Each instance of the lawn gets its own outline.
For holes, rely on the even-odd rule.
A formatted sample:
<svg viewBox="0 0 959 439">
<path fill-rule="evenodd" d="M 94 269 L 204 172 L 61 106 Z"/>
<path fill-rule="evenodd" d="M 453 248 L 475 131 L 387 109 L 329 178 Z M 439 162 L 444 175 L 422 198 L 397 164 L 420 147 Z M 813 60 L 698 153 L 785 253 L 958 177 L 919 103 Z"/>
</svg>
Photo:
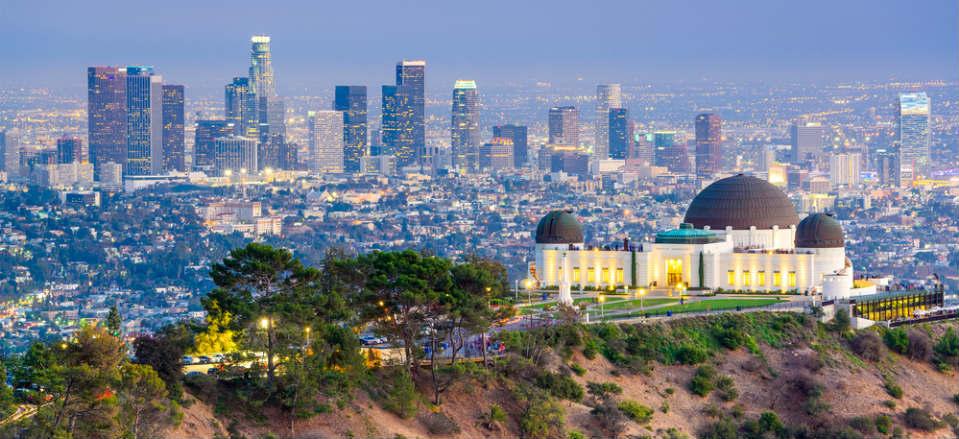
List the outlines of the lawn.
<svg viewBox="0 0 959 439">
<path fill-rule="evenodd" d="M 540 311 L 548 305 L 556 307 L 557 301 L 549 301 L 551 302 L 539 303 L 526 306 L 524 305 L 520 307 L 523 314 L 528 314 Z M 574 299 L 574 305 L 577 305 L 583 302 L 592 303 L 596 301 L 595 297 L 581 297 Z M 624 301 L 626 297 L 612 297 L 606 296 L 606 303 Z"/>
<path fill-rule="evenodd" d="M 668 304 L 679 303 L 679 299 L 669 298 L 646 298 L 644 299 L 623 300 L 612 303 L 609 303 L 609 299 L 607 299 L 607 303 L 602 307 L 607 311 L 626 309 L 630 309 L 634 308 L 639 309 L 641 306 L 648 307 Z M 600 308 L 597 304 L 595 308 Z"/>
<path fill-rule="evenodd" d="M 646 314 L 653 316 L 658 315 L 664 315 L 671 310 L 673 314 L 710 311 L 731 310 L 741 307 L 742 309 L 768 306 L 778 303 L 785 301 L 784 300 L 773 298 L 753 298 L 733 299 L 728 299 L 703 300 L 681 305 L 674 305 L 666 306 L 649 310 L 646 313 L 638 312 L 617 316 L 619 318 L 637 317 Z"/>
</svg>

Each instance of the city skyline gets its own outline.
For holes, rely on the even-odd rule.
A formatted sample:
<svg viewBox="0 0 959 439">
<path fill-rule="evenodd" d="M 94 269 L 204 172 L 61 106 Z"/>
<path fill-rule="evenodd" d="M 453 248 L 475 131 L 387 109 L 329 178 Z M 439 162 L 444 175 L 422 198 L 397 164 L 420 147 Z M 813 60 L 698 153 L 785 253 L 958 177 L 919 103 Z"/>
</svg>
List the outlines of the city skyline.
<svg viewBox="0 0 959 439">
<path fill-rule="evenodd" d="M 713 79 L 780 81 L 814 80 L 955 78 L 959 63 L 956 57 L 956 3 L 936 0 L 915 5 L 858 1 L 827 5 L 831 14 L 823 14 L 815 2 L 801 9 L 750 1 L 731 6 L 686 3 L 663 5 L 621 3 L 608 5 L 624 12 L 611 18 L 613 25 L 593 26 L 604 7 L 572 13 L 565 4 L 543 9 L 536 4 L 513 5 L 534 15 L 553 16 L 570 23 L 576 31 L 546 39 L 532 37 L 542 25 L 516 21 L 514 35 L 461 34 L 455 45 L 434 37 L 455 30 L 448 17 L 468 15 L 467 20 L 479 23 L 496 13 L 495 3 L 462 15 L 462 6 L 443 5 L 420 12 L 426 25 L 385 36 L 393 19 L 414 18 L 401 9 L 387 13 L 374 7 L 364 26 L 370 33 L 359 39 L 349 39 L 342 23 L 322 28 L 297 26 L 317 6 L 291 1 L 288 7 L 261 14 L 246 13 L 242 7 L 225 9 L 211 5 L 181 5 L 174 1 L 170 7 L 136 20 L 120 20 L 94 3 L 78 10 L 68 3 L 42 12 L 24 2 L 13 2 L 0 9 L 0 37 L 15 41 L 11 56 L 19 62 L 0 74 L 0 80 L 11 85 L 75 89 L 74 78 L 88 65 L 155 65 L 167 78 L 205 95 L 245 72 L 229 67 L 243 52 L 234 42 L 258 33 L 272 36 L 278 92 L 283 95 L 317 92 L 337 83 L 388 84 L 385 66 L 397 59 L 426 59 L 431 63 L 429 93 L 446 87 L 465 75 L 489 86 L 540 81 L 574 83 L 579 79 L 589 83 Z M 706 17 L 723 24 L 724 32 L 715 32 L 710 38 L 680 37 L 671 22 L 695 25 Z M 214 18 L 233 22 L 227 32 L 204 32 L 189 23 Z M 891 28 L 908 29 L 920 27 L 924 32 L 887 32 Z M 80 21 L 88 26 L 64 26 L 64 20 Z M 759 39 L 754 36 L 771 27 L 777 30 Z M 338 6 L 325 4 L 323 12 L 329 14 Z M 498 17 L 510 22 L 531 14 L 517 13 L 515 19 Z M 634 16 L 650 17 L 639 24 L 632 21 Z M 151 32 L 131 32 L 144 27 L 155 30 Z M 158 26 L 160 21 L 184 26 Z M 87 34 L 93 28 L 100 29 L 96 35 Z M 171 16 L 168 11 L 189 11 Z M 728 31 L 738 25 L 743 31 Z"/>
</svg>

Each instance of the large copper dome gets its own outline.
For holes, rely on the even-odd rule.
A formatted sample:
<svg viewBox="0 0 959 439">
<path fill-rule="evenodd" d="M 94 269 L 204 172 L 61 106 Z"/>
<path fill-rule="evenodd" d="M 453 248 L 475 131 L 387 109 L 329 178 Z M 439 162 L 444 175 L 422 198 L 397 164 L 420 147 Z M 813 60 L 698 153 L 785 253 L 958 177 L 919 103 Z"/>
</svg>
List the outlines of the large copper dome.
<svg viewBox="0 0 959 439">
<path fill-rule="evenodd" d="M 799 224 L 799 219 L 794 206 L 782 191 L 768 182 L 755 177 L 740 174 L 713 182 L 693 199 L 686 212 L 684 222 L 693 224 L 697 229 L 707 226 L 715 230 L 723 230 L 728 226 L 738 230 L 748 230 L 752 225 L 759 229 L 770 229 L 774 226 L 785 228 Z"/>
<path fill-rule="evenodd" d="M 579 221 L 568 211 L 555 210 L 550 212 L 541 219 L 538 224 L 536 229 L 535 240 L 536 244 L 566 244 L 583 243 L 584 239 L 583 228 Z"/>
</svg>

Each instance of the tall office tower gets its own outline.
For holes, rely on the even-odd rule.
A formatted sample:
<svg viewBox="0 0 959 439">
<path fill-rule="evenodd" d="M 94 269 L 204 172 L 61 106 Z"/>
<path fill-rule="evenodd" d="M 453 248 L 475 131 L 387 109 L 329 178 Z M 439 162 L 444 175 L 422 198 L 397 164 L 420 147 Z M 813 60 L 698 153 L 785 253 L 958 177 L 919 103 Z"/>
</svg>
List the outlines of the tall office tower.
<svg viewBox="0 0 959 439">
<path fill-rule="evenodd" d="M 308 171 L 318 174 L 340 173 L 344 171 L 344 145 L 343 140 L 344 114 L 340 111 L 328 111 L 312 111 L 308 113 L 307 121 L 309 134 L 309 160 Z"/>
<path fill-rule="evenodd" d="M 861 157 L 861 153 L 856 153 L 841 152 L 830 155 L 830 180 L 833 187 L 854 187 L 860 185 Z"/>
<path fill-rule="evenodd" d="M 624 108 L 612 108 L 607 111 L 608 115 L 608 121 L 607 125 L 608 133 L 608 143 L 609 147 L 607 157 L 614 159 L 622 160 L 626 159 L 628 154 L 631 140 L 630 135 L 630 126 L 628 114 L 628 110 Z"/>
<path fill-rule="evenodd" d="M 20 170 L 20 148 L 18 134 L 14 131 L 9 130 L 5 131 L 0 131 L 0 170 L 6 172 L 8 179 L 19 176 Z"/>
<path fill-rule="evenodd" d="M 127 134 L 127 159 L 124 171 L 125 175 L 144 175 L 159 174 L 163 166 L 163 149 L 162 78 L 154 73 L 151 66 L 131 66 L 126 68 Z"/>
<path fill-rule="evenodd" d="M 695 120 L 695 138 L 696 172 L 698 177 L 707 177 L 715 175 L 721 172 L 722 166 L 722 152 L 721 148 L 722 136 L 722 123 L 719 115 L 712 113 L 704 113 L 698 115 Z"/>
<path fill-rule="evenodd" d="M 824 141 L 825 129 L 820 123 L 814 122 L 807 122 L 803 123 L 795 122 L 791 127 L 791 160 L 794 165 L 801 165 L 814 159 L 822 153 Z"/>
<path fill-rule="evenodd" d="M 277 96 L 273 69 L 272 64 L 270 44 L 270 36 L 256 35 L 251 38 L 251 64 L 249 70 L 249 86 L 258 99 L 273 97 Z"/>
<path fill-rule="evenodd" d="M 655 158 L 656 166 L 662 166 L 667 168 L 671 173 L 688 173 L 690 170 L 689 158 L 685 142 L 675 140 L 676 132 L 655 132 L 654 136 Z"/>
<path fill-rule="evenodd" d="M 908 185 L 914 180 L 927 175 L 930 159 L 931 132 L 930 127 L 931 104 L 928 95 L 923 91 L 918 93 L 900 93 L 897 108 L 897 139 L 899 150 L 899 179 L 901 185 Z"/>
<path fill-rule="evenodd" d="M 89 157 L 88 152 L 81 138 L 74 136 L 65 136 L 57 139 L 57 164 L 67 164 L 76 162 L 81 163 L 85 163 L 89 162 Z"/>
<path fill-rule="evenodd" d="M 234 77 L 231 83 L 225 85 L 225 119 L 233 123 L 238 135 L 255 138 L 258 138 L 258 129 L 259 121 L 256 106 L 256 96 L 251 87 L 249 78 L 245 77 Z"/>
<path fill-rule="evenodd" d="M 469 80 L 457 80 L 454 86 L 452 100 L 451 152 L 453 169 L 474 170 L 478 167 L 478 149 L 480 145 L 479 110 L 479 97 L 475 81 Z"/>
<path fill-rule="evenodd" d="M 654 134 L 643 132 L 640 125 L 635 122 L 631 122 L 631 130 L 633 137 L 632 145 L 634 154 L 631 158 L 638 160 L 647 166 L 651 166 L 655 164 L 655 155 Z"/>
<path fill-rule="evenodd" d="M 509 124 L 508 125 L 493 126 L 493 137 L 504 137 L 512 140 L 513 148 L 513 158 L 514 160 L 513 167 L 517 168 L 521 168 L 527 165 L 529 159 L 528 148 L 527 126 Z"/>
<path fill-rule="evenodd" d="M 344 118 L 343 142 L 344 146 L 344 172 L 360 172 L 360 158 L 367 154 L 367 117 L 368 113 L 367 102 L 367 86 L 343 86 L 335 86 L 335 92 L 333 110 L 343 112 Z"/>
<path fill-rule="evenodd" d="M 235 126 L 232 122 L 225 120 L 197 120 L 195 124 L 195 132 L 194 153 L 193 168 L 197 170 L 208 171 L 213 170 L 215 165 L 215 140 L 219 138 L 235 135 Z"/>
<path fill-rule="evenodd" d="M 88 67 L 88 141 L 90 156 L 90 160 L 94 165 L 95 173 L 98 177 L 102 165 L 110 162 L 126 165 L 127 125 L 126 69 L 118 67 Z"/>
<path fill-rule="evenodd" d="M 427 154 L 425 134 L 425 72 L 426 62 L 422 60 L 404 60 L 396 64 L 396 85 L 403 88 L 409 99 L 405 100 L 407 107 L 403 112 L 409 120 L 407 124 L 411 132 L 411 149 L 414 153 L 413 162 L 423 166 L 429 166 L 431 158 Z M 399 167 L 408 163 L 398 163 Z"/>
<path fill-rule="evenodd" d="M 184 90 L 184 85 L 162 85 L 162 137 L 163 145 L 164 171 L 173 171 L 184 172 L 188 170 L 187 156 L 185 146 Z"/>
<path fill-rule="evenodd" d="M 512 168 L 514 164 L 513 149 L 513 142 L 511 138 L 507 137 L 494 137 L 491 141 L 481 146 L 478 150 L 478 165 L 480 169 L 495 171 L 495 170 L 508 169 Z"/>
<path fill-rule="evenodd" d="M 231 131 L 228 136 L 215 138 L 213 151 L 214 159 L 213 170 L 220 176 L 235 174 L 241 175 L 255 171 L 258 162 L 257 157 L 257 143 L 256 139 L 233 135 L 231 126 Z"/>
<path fill-rule="evenodd" d="M 609 157 L 611 152 L 610 125 L 610 110 L 623 108 L 620 84 L 605 84 L 603 85 L 598 85 L 596 91 L 596 121 L 595 134 L 594 157 L 601 160 Z M 625 148 L 623 155 L 625 158 Z"/>
<path fill-rule="evenodd" d="M 900 167 L 898 161 L 899 152 L 893 149 L 880 148 L 874 151 L 874 162 L 873 167 L 876 171 L 878 175 L 879 183 L 884 186 L 897 186 L 901 183 L 899 177 Z"/>
<path fill-rule="evenodd" d="M 413 164 L 415 160 L 415 152 L 412 136 L 411 115 L 409 102 L 410 98 L 404 87 L 387 85 L 382 87 L 382 104 L 381 141 L 382 145 L 380 153 L 396 157 L 396 165 L 400 167 Z"/>
<path fill-rule="evenodd" d="M 549 143 L 561 145 L 579 146 L 579 136 L 578 113 L 575 107 L 570 106 L 551 107 L 549 111 L 548 130 Z"/>
</svg>

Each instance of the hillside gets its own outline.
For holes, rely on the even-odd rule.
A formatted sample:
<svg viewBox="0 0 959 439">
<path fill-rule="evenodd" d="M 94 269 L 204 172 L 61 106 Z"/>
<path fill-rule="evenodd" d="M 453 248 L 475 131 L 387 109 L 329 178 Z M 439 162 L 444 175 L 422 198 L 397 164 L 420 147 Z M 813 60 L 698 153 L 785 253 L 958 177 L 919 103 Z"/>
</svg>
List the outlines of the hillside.
<svg viewBox="0 0 959 439">
<path fill-rule="evenodd" d="M 411 417 L 404 419 L 386 409 L 391 379 L 381 370 L 351 400 L 338 404 L 330 400 L 327 412 L 297 422 L 291 435 L 289 417 L 276 410 L 247 411 L 225 407 L 222 394 L 187 386 L 199 401 L 185 408 L 185 420 L 166 436 L 172 438 L 228 436 L 253 438 L 270 437 L 520 437 L 670 437 L 889 437 L 895 434 L 917 438 L 959 437 L 959 379 L 954 368 L 941 372 L 926 353 L 907 352 L 917 360 L 895 352 L 881 342 L 883 329 L 876 328 L 856 333 L 832 329 L 803 317 L 757 313 L 681 320 L 642 327 L 593 326 L 587 329 L 553 329 L 527 337 L 517 335 L 506 343 L 521 352 L 498 360 L 494 368 L 462 367 L 439 407 L 429 404 L 432 390 L 426 368 L 417 380 L 419 396 Z M 934 340 L 959 323 L 951 322 L 913 328 Z M 502 407 L 505 416 L 489 416 L 491 405 Z M 638 403 L 639 411 L 622 408 L 624 400 Z M 624 419 L 624 414 L 638 415 L 637 420 Z M 705 397 L 694 394 L 712 388 Z M 699 374 L 699 386 L 690 385 Z"/>
</svg>

